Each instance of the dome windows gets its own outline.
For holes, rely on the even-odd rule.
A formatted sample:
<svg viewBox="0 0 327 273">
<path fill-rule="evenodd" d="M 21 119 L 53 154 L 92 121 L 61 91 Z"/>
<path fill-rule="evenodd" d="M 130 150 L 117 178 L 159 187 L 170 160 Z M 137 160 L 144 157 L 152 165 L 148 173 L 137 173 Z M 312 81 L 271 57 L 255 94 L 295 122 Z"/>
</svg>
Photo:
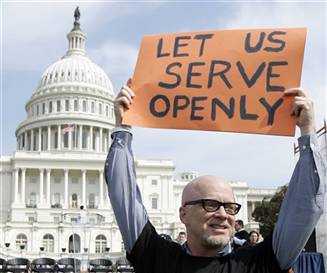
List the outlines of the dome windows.
<svg viewBox="0 0 327 273">
<path fill-rule="evenodd" d="M 99 103 L 99 115 L 101 115 L 103 114 L 102 111 L 103 113 L 102 108 L 102 103 Z"/>
<path fill-rule="evenodd" d="M 95 104 L 93 100 L 91 103 L 91 113 L 95 113 Z"/>
<path fill-rule="evenodd" d="M 61 110 L 61 104 L 60 100 L 57 100 L 56 104 L 57 106 L 57 112 L 60 112 Z"/>
<path fill-rule="evenodd" d="M 83 111 L 83 112 L 87 112 L 87 105 L 85 100 L 84 99 L 82 103 Z"/>
<path fill-rule="evenodd" d="M 65 101 L 65 111 L 69 111 L 70 110 L 69 107 L 69 101 L 67 98 Z"/>
<path fill-rule="evenodd" d="M 74 110 L 75 112 L 79 110 L 78 107 L 78 101 L 76 98 L 74 101 Z"/>
</svg>

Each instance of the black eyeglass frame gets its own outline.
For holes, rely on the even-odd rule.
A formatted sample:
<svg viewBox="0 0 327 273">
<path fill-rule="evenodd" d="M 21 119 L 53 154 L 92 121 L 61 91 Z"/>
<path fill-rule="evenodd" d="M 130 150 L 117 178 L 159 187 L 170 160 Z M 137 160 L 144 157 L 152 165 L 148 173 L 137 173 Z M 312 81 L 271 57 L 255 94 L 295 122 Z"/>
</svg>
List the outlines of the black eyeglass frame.
<svg viewBox="0 0 327 273">
<path fill-rule="evenodd" d="M 218 210 L 222 205 L 227 214 L 232 215 L 236 215 L 240 210 L 241 206 L 242 205 L 234 202 L 225 202 L 227 203 L 216 201 L 218 200 L 210 199 L 198 199 L 200 200 L 195 200 L 187 202 L 182 206 L 184 207 L 190 205 L 202 204 L 203 209 L 208 212 L 214 212 Z M 213 210 L 208 210 L 206 207 L 206 202 L 208 202 L 208 201 L 217 203 L 217 208 Z M 234 213 L 230 213 L 228 209 L 228 207 L 226 211 L 226 206 L 228 206 L 229 205 L 236 205 L 236 208 Z"/>
</svg>

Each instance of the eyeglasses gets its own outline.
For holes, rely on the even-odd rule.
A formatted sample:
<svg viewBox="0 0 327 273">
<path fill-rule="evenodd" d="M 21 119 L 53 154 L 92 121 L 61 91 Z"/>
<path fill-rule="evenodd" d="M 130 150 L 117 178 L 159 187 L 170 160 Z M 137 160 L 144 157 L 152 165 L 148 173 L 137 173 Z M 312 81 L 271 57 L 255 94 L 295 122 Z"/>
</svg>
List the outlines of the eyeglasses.
<svg viewBox="0 0 327 273">
<path fill-rule="evenodd" d="M 222 205 L 227 214 L 232 215 L 236 215 L 239 211 L 241 207 L 241 205 L 240 204 L 231 202 L 223 203 L 216 200 L 208 199 L 199 199 L 201 200 L 196 200 L 184 203 L 184 207 L 188 205 L 202 204 L 203 208 L 208 212 L 214 212 L 218 210 Z"/>
</svg>

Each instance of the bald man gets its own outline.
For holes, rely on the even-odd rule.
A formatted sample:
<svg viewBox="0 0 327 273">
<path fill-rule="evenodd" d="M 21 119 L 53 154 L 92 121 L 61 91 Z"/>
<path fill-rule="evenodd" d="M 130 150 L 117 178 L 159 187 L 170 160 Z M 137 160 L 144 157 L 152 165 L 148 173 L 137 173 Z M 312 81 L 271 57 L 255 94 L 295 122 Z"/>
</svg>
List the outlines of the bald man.
<svg viewBox="0 0 327 273">
<path fill-rule="evenodd" d="M 110 200 L 124 241 L 128 257 L 135 269 L 136 273 L 242 273 L 272 273 L 287 272 L 300 253 L 318 220 L 322 212 L 325 187 L 323 178 L 326 173 L 326 163 L 317 148 L 317 138 L 315 134 L 313 103 L 300 89 L 291 89 L 285 92 L 285 96 L 294 95 L 294 105 L 291 114 L 296 116 L 302 135 L 299 139 L 300 149 L 300 157 L 290 182 L 288 191 L 282 205 L 278 220 L 272 233 L 262 242 L 253 247 L 246 247 L 233 251 L 232 240 L 234 232 L 235 218 L 241 206 L 235 202 L 233 190 L 226 180 L 220 177 L 212 176 L 202 176 L 192 181 L 184 187 L 182 198 L 182 203 L 179 211 L 180 219 L 187 229 L 187 242 L 181 246 L 174 242 L 170 242 L 159 236 L 151 223 L 145 210 L 137 184 L 131 145 L 132 137 L 131 128 L 122 125 L 122 116 L 133 100 L 134 92 L 127 86 L 123 86 L 115 101 L 116 127 L 112 134 L 113 141 L 105 165 L 105 173 Z"/>
</svg>

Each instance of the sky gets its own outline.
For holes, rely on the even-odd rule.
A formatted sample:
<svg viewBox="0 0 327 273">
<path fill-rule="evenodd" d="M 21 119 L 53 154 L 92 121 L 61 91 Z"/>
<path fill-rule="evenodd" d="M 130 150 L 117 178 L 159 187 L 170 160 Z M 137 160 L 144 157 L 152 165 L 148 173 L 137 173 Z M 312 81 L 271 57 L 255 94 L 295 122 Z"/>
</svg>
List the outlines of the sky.
<svg viewBox="0 0 327 273">
<path fill-rule="evenodd" d="M 87 54 L 93 61 L 102 67 L 112 81 L 116 93 L 133 73 L 141 40 L 144 35 L 222 29 L 296 27 L 306 27 L 308 30 L 302 75 L 302 87 L 315 101 L 316 124 L 318 128 L 322 127 L 326 112 L 327 97 L 326 92 L 326 21 L 327 3 L 322 1 L 266 1 L 262 2 L 240 1 L 185 1 L 181 2 L 129 1 L 102 2 L 34 1 L 1 1 L 1 155 L 12 155 L 16 148 L 15 131 L 20 122 L 26 119 L 25 104 L 35 91 L 42 74 L 47 67 L 62 57 L 67 49 L 66 34 L 72 29 L 74 8 L 79 5 L 81 14 L 81 28 L 87 36 Z M 268 136 L 234 133 L 138 128 L 134 128 L 134 139 L 133 146 L 136 159 L 168 159 L 173 161 L 176 167 L 176 173 L 187 171 L 195 171 L 202 175 L 209 174 L 222 176 L 231 181 L 243 181 L 256 188 L 274 188 L 286 184 L 289 180 L 296 161 L 293 152 L 294 137 Z"/>
</svg>

